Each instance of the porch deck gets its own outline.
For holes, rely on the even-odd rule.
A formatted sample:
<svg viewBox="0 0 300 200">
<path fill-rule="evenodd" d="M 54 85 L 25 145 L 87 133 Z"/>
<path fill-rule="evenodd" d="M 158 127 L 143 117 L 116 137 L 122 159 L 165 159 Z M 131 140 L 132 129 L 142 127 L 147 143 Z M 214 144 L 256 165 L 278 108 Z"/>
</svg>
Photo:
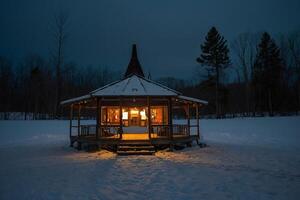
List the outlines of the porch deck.
<svg viewBox="0 0 300 200">
<path fill-rule="evenodd" d="M 188 145 L 195 140 L 199 144 L 200 136 L 191 129 L 196 127 L 193 125 L 172 125 L 172 126 L 168 125 L 156 125 L 151 126 L 151 135 L 147 132 L 135 133 L 122 133 L 119 126 L 103 126 L 98 129 L 98 135 L 96 134 L 97 130 L 96 125 L 83 125 L 74 127 L 77 131 L 77 135 L 71 135 L 70 137 L 71 147 L 75 143 L 77 143 L 77 148 L 80 149 L 82 145 L 97 145 L 101 148 L 103 146 L 109 146 L 115 148 L 121 145 L 127 145 L 125 144 L 134 145 L 151 145 L 159 147 L 163 145 L 167 145 L 171 146 L 176 145 L 180 145 L 184 144 Z"/>
<path fill-rule="evenodd" d="M 71 139 L 71 146 L 73 146 L 73 143 L 77 142 L 81 147 L 81 144 L 86 144 L 91 145 L 96 144 L 101 146 L 102 145 L 115 145 L 134 144 L 138 144 L 142 145 L 145 144 L 160 145 L 181 144 L 189 143 L 194 141 L 199 142 L 199 139 L 197 135 L 192 135 L 188 136 L 184 135 L 180 136 L 178 135 L 173 137 L 172 139 L 164 137 L 159 137 L 151 138 L 149 139 L 148 133 L 139 133 L 141 134 L 136 133 L 132 134 L 128 133 L 124 133 L 126 134 L 123 134 L 122 139 L 116 136 L 107 137 L 98 139 L 94 135 L 84 136 L 71 136 L 70 141 Z"/>
<path fill-rule="evenodd" d="M 150 140 L 149 135 L 148 133 L 123 133 L 122 135 L 122 139 L 119 140 L 126 141 L 130 141 L 135 140 L 133 141 L 146 140 Z M 152 133 L 151 136 L 151 140 L 156 139 L 163 139 L 166 138 L 155 133 Z M 185 138 L 188 136 L 184 135 L 175 135 L 174 134 L 173 139 L 180 139 Z M 108 138 L 113 139 L 120 139 L 116 136 L 110 136 L 112 137 L 107 137 L 108 140 Z"/>
</svg>

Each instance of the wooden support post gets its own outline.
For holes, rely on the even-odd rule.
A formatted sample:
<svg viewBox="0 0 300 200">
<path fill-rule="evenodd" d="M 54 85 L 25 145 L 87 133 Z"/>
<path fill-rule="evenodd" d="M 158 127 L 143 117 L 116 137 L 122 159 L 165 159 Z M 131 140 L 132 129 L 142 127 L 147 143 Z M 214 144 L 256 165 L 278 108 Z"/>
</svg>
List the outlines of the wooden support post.
<svg viewBox="0 0 300 200">
<path fill-rule="evenodd" d="M 199 105 L 197 102 L 196 107 L 196 119 L 197 129 L 197 133 L 198 139 L 200 139 L 200 135 L 199 120 Z"/>
<path fill-rule="evenodd" d="M 101 127 L 99 127 L 101 123 L 99 123 L 99 115 L 101 111 L 100 112 L 101 106 L 99 110 L 99 101 L 100 101 L 98 97 L 96 99 L 96 106 L 97 104 L 96 109 L 97 109 L 96 116 L 96 140 L 98 140 L 98 133 L 100 129 L 101 131 Z M 101 120 L 101 115 L 100 118 Z"/>
<path fill-rule="evenodd" d="M 72 128 L 73 124 L 72 126 L 73 114 L 73 104 L 71 104 L 70 109 L 70 131 L 69 129 L 70 133 L 69 131 L 70 141 L 70 146 L 72 147 L 73 146 L 73 142 L 71 138 L 72 138 Z"/>
<path fill-rule="evenodd" d="M 188 117 L 187 122 L 187 127 L 188 125 L 187 129 L 187 133 L 189 137 L 190 135 L 190 105 L 188 102 L 187 109 L 187 119 Z"/>
<path fill-rule="evenodd" d="M 171 97 L 167 100 L 169 101 L 168 104 L 168 116 L 169 114 L 168 118 L 169 122 L 168 121 L 169 129 L 169 134 L 170 134 L 169 136 L 172 141 L 173 139 L 173 119 L 172 104 L 172 99 Z"/>
<path fill-rule="evenodd" d="M 119 119 L 120 123 L 119 127 L 120 139 L 122 139 L 123 130 L 122 115 L 122 97 L 120 97 L 119 112 Z"/>
<path fill-rule="evenodd" d="M 148 136 L 150 140 L 151 138 L 151 109 L 150 105 L 151 101 L 150 103 L 150 98 L 148 95 L 147 100 L 147 108 L 148 112 L 147 110 L 148 114 L 147 118 L 148 116 Z"/>
<path fill-rule="evenodd" d="M 101 138 L 102 134 L 102 129 L 103 131 L 102 126 L 102 99 L 99 99 L 99 106 L 98 110 L 99 108 L 98 119 L 98 126 L 99 124 L 98 131 L 98 135 L 99 133 L 98 138 L 100 134 L 100 138 Z"/>
<path fill-rule="evenodd" d="M 81 106 L 79 103 L 78 108 L 78 120 L 77 118 L 78 122 L 78 128 L 77 126 L 78 130 L 78 136 L 80 136 L 80 124 L 81 110 Z"/>
</svg>

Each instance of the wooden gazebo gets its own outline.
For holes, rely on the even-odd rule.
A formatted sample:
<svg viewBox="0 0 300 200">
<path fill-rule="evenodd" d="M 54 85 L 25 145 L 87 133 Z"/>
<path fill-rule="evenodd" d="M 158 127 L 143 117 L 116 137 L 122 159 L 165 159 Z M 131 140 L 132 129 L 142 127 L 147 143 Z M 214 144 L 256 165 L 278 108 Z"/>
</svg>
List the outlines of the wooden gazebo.
<svg viewBox="0 0 300 200">
<path fill-rule="evenodd" d="M 124 78 L 93 91 L 86 95 L 68 100 L 62 101 L 61 105 L 70 106 L 70 145 L 77 143 L 77 148 L 81 149 L 83 145 L 93 145 L 102 148 L 106 148 L 117 151 L 119 154 L 142 153 L 146 154 L 153 153 L 155 149 L 166 147 L 173 149 L 174 145 L 191 144 L 194 140 L 200 145 L 199 116 L 199 108 L 208 102 L 198 99 L 184 96 L 179 92 L 148 79 L 144 75 L 142 68 L 138 60 L 136 46 L 133 45 L 131 60 L 127 68 Z M 94 110 L 96 120 L 95 124 L 81 124 L 81 114 L 84 109 L 90 109 Z M 184 116 L 186 120 L 181 120 L 176 123 L 175 116 Z M 196 123 L 191 123 L 192 115 L 196 118 Z M 74 119 L 77 121 L 73 124 Z"/>
</svg>

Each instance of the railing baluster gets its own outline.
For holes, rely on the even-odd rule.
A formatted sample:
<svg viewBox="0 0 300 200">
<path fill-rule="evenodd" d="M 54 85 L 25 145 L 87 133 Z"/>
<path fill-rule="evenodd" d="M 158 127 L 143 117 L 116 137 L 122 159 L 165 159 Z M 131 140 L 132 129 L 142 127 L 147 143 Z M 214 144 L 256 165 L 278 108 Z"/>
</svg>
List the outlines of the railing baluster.
<svg viewBox="0 0 300 200">
<path fill-rule="evenodd" d="M 170 134 L 170 130 L 173 126 L 173 135 L 176 136 L 187 136 L 194 135 L 194 132 L 188 130 L 192 127 L 196 127 L 195 125 L 191 125 L 189 126 L 185 124 L 173 124 L 171 128 L 171 125 L 153 125 L 152 123 L 151 128 L 151 138 L 169 138 Z M 100 127 L 99 131 L 99 139 L 104 138 L 117 138 L 119 133 L 118 128 L 120 127 L 117 125 L 104 125 Z M 96 138 L 96 125 L 82 125 L 79 127 L 80 131 L 78 136 L 82 137 L 87 136 L 95 136 Z"/>
</svg>

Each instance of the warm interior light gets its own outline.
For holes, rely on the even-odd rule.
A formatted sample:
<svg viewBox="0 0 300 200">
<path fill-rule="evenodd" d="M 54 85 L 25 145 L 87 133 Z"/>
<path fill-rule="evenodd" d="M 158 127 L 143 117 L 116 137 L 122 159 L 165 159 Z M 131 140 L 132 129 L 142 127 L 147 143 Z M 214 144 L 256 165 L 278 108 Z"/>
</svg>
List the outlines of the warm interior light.
<svg viewBox="0 0 300 200">
<path fill-rule="evenodd" d="M 122 119 L 124 120 L 128 120 L 128 112 L 122 112 Z"/>
<path fill-rule="evenodd" d="M 151 120 L 153 124 L 162 124 L 167 120 L 166 116 L 164 116 L 167 110 L 165 108 L 161 106 L 156 106 L 158 107 L 151 108 Z"/>
<path fill-rule="evenodd" d="M 138 115 L 139 113 L 138 109 L 134 108 L 130 110 L 130 114 L 133 115 Z"/>
<path fill-rule="evenodd" d="M 103 112 L 102 112 L 104 116 L 103 117 L 104 122 L 114 124 L 118 124 L 120 119 L 119 114 L 119 109 L 114 107 L 109 107 L 111 108 L 103 108 Z"/>
<path fill-rule="evenodd" d="M 146 120 L 147 118 L 145 110 L 144 109 L 140 111 L 141 120 Z"/>
<path fill-rule="evenodd" d="M 148 117 L 147 108 L 145 107 L 126 107 L 122 108 L 122 116 L 120 116 L 120 108 L 116 106 L 110 106 L 108 107 L 103 107 L 101 112 L 102 116 L 102 121 L 103 123 L 114 124 L 120 124 L 120 117 L 123 122 L 122 122 L 124 126 L 146 126 L 147 124 Z M 155 125 L 158 124 L 163 124 L 167 123 L 168 119 L 167 112 L 167 108 L 162 106 L 154 106 L 150 108 L 151 123 Z"/>
</svg>

